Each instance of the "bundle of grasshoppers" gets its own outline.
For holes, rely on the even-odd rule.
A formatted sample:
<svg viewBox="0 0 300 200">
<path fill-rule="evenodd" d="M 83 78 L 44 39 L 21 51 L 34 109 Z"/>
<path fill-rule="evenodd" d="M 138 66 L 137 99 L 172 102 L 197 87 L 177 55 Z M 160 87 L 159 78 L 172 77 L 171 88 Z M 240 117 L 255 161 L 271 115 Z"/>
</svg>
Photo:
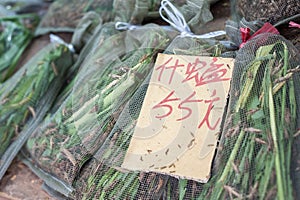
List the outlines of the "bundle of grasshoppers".
<svg viewBox="0 0 300 200">
<path fill-rule="evenodd" d="M 73 186 L 73 192 L 69 195 L 76 199 L 159 199 L 162 195 L 169 183 L 168 179 L 172 180 L 168 176 L 155 173 L 137 172 L 130 172 L 120 168 L 120 165 L 130 141 L 148 85 L 150 74 L 145 80 L 129 100 L 115 124 L 109 135 L 106 135 L 106 140 L 99 150 L 95 154 L 91 160 L 87 161 L 82 168 L 80 173 L 75 180 Z M 185 38 L 179 37 L 174 39 L 164 52 L 166 53 L 196 55 L 206 55 L 219 56 L 227 49 L 215 40 L 205 40 L 193 38 Z M 192 194 L 199 195 L 201 184 L 193 181 L 182 180 L 180 183 L 181 191 L 185 190 L 184 188 L 188 187 L 187 192 L 189 195 L 185 196 L 185 193 L 180 193 L 175 190 L 170 190 L 171 194 L 165 194 L 172 196 L 183 195 L 183 197 L 192 197 Z M 176 186 L 178 186 L 178 179 L 174 179 Z M 197 184 L 197 190 L 194 189 Z"/>
<path fill-rule="evenodd" d="M 0 82 L 3 82 L 9 78 L 17 69 L 17 64 L 20 59 L 22 54 L 31 41 L 33 37 L 34 30 L 38 23 L 39 19 L 38 15 L 32 14 L 26 14 L 22 15 L 16 15 L 10 16 L 0 17 Z"/>
<path fill-rule="evenodd" d="M 93 47 L 93 51 L 83 63 L 76 77 L 72 91 L 59 108 L 39 126 L 28 141 L 26 147 L 27 151 L 34 162 L 47 173 L 51 174 L 68 184 L 71 185 L 78 175 L 79 171 L 86 161 L 98 150 L 113 127 L 123 107 L 151 70 L 158 52 L 165 48 L 175 34 L 170 34 L 157 25 L 152 24 L 129 31 L 119 33 L 100 41 L 98 46 Z"/>
<path fill-rule="evenodd" d="M 63 83 L 63 77 L 73 61 L 73 55 L 65 45 L 52 43 L 44 48 L 32 58 L 15 74 L 8 80 L 0 85 L 0 141 L 1 145 L 0 149 L 1 163 L 1 178 L 11 161 L 13 157 L 17 154 L 17 150 L 21 148 L 31 132 L 26 130 L 30 127 L 29 122 L 37 122 L 42 119 L 50 108 L 57 94 Z M 19 139 L 19 136 L 23 136 L 17 144 L 12 146 L 12 142 Z"/>
<path fill-rule="evenodd" d="M 292 44 L 279 35 L 262 34 L 247 42 L 245 46 L 238 51 L 234 68 L 227 114 L 222 129 L 222 134 L 214 164 L 211 180 L 205 184 L 195 184 L 186 180 L 179 180 L 178 184 L 173 180 L 168 183 L 165 193 L 166 199 L 183 199 L 190 196 L 189 187 L 194 187 L 192 199 L 227 199 L 231 198 L 246 199 L 297 199 L 297 192 L 299 184 L 299 137 L 297 131 L 299 124 L 297 117 L 299 113 L 299 66 L 300 62 L 297 56 L 297 51 Z M 171 191 L 178 191 L 177 196 Z"/>
</svg>

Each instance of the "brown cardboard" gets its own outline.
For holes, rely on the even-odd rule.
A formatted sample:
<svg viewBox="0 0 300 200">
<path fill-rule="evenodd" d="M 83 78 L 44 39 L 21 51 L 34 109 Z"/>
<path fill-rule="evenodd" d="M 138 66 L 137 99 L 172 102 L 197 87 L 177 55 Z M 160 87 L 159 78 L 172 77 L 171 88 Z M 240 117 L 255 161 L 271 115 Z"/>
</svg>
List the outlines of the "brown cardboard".
<svg viewBox="0 0 300 200">
<path fill-rule="evenodd" d="M 177 177 L 190 179 L 205 183 L 209 180 L 211 166 L 215 151 L 221 121 L 228 94 L 234 59 L 228 58 L 159 54 L 157 58 L 149 85 L 132 139 L 125 157 L 122 167 L 130 170 L 147 171 L 151 171 L 171 175 Z"/>
</svg>

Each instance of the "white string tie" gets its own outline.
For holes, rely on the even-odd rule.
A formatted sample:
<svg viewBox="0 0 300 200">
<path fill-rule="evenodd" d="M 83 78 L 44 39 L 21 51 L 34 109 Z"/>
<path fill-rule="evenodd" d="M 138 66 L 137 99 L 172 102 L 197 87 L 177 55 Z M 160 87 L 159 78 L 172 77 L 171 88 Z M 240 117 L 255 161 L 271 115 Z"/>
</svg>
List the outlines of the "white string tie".
<svg viewBox="0 0 300 200">
<path fill-rule="evenodd" d="M 74 53 L 75 51 L 74 46 L 71 44 L 66 43 L 63 39 L 56 35 L 52 34 L 50 34 L 50 42 L 64 45 L 72 52 Z"/>
<path fill-rule="evenodd" d="M 162 19 L 169 23 L 170 25 L 181 33 L 180 37 L 191 37 L 204 39 L 217 37 L 218 36 L 226 35 L 226 32 L 222 30 L 220 31 L 216 31 L 200 35 L 195 35 L 190 29 L 184 17 L 180 11 L 168 0 L 162 0 L 161 2 L 161 6 L 159 10 L 160 15 Z M 164 15 L 166 13 L 167 17 Z"/>
<path fill-rule="evenodd" d="M 133 30 L 138 28 L 140 26 L 130 24 L 125 22 L 116 22 L 115 27 L 117 30 Z"/>
</svg>

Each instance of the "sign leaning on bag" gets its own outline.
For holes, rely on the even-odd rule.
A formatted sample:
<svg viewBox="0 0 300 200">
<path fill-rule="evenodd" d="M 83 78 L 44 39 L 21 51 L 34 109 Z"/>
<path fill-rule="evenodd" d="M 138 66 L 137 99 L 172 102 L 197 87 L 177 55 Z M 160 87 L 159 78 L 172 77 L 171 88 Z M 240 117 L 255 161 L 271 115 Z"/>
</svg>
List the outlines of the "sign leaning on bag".
<svg viewBox="0 0 300 200">
<path fill-rule="evenodd" d="M 149 85 L 131 142 L 122 165 L 125 169 L 141 171 L 151 171 L 166 174 L 177 177 L 190 179 L 205 183 L 209 180 L 212 161 L 214 156 L 220 129 L 221 122 L 228 94 L 233 66 L 233 58 L 228 58 L 212 57 L 177 55 L 159 54 L 156 61 Z"/>
</svg>

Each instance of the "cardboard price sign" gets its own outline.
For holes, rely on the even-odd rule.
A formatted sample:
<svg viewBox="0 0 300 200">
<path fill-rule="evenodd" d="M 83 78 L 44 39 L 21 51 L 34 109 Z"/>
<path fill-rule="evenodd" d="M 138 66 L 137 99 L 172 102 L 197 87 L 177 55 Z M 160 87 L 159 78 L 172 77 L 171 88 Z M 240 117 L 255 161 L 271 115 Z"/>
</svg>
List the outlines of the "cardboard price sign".
<svg viewBox="0 0 300 200">
<path fill-rule="evenodd" d="M 207 182 L 210 176 L 210 170 L 215 150 L 221 122 L 228 94 L 233 66 L 233 59 L 225 58 L 177 55 L 159 54 L 156 61 L 150 82 L 135 129 L 129 147 L 122 165 L 122 167 L 130 170 L 147 171 L 151 171 L 171 175 L 177 177 L 195 180 L 203 183 Z"/>
</svg>

